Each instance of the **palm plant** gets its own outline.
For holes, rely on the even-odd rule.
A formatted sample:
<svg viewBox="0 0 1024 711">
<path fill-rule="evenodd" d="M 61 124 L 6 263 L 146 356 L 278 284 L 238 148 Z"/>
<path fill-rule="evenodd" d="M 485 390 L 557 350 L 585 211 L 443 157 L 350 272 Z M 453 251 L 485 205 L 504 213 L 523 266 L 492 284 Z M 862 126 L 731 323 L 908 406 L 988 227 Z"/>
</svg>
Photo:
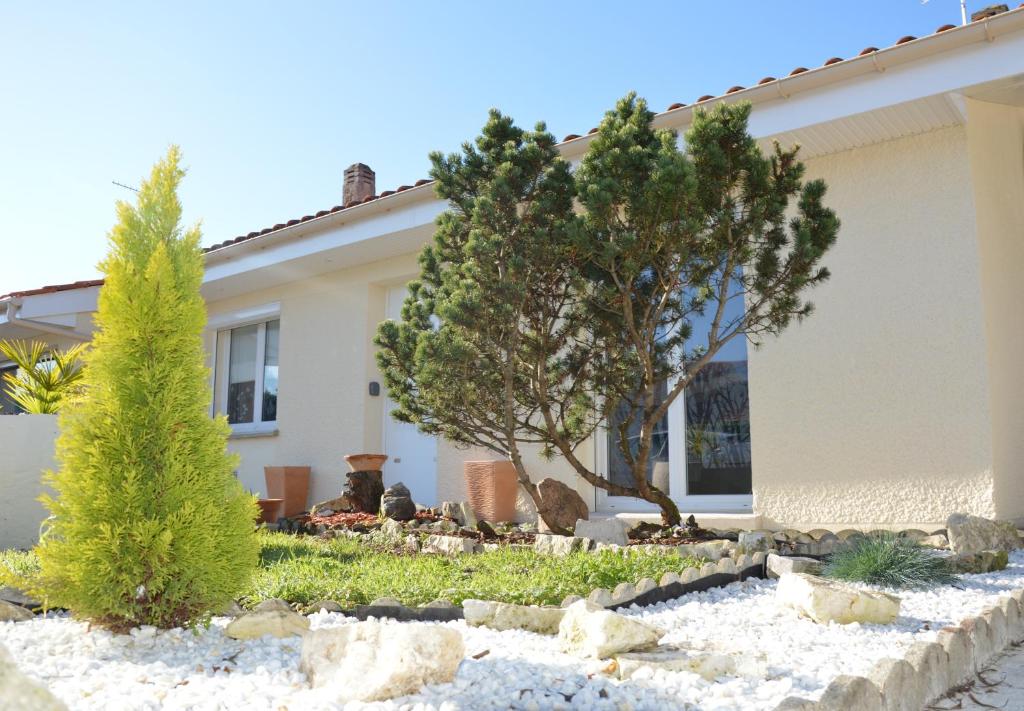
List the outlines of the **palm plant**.
<svg viewBox="0 0 1024 711">
<path fill-rule="evenodd" d="M 63 350 L 51 349 L 47 343 L 39 341 L 14 341 L 0 340 L 0 353 L 18 367 L 15 372 L 3 374 L 3 379 L 8 397 L 29 414 L 53 414 L 59 411 L 82 378 L 81 356 L 87 344 L 78 344 Z"/>
</svg>

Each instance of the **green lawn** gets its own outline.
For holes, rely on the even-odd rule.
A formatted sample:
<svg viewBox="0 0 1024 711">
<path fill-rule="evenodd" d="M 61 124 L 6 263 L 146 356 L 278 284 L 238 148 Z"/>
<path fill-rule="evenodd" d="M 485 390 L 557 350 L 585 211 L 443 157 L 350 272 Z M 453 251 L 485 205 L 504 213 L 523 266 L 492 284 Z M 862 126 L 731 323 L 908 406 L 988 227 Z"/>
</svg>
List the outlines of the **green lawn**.
<svg viewBox="0 0 1024 711">
<path fill-rule="evenodd" d="M 269 598 L 282 598 L 291 602 L 306 604 L 323 599 L 334 599 L 344 607 L 368 603 L 380 597 L 393 597 L 411 606 L 442 598 L 457 604 L 468 597 L 524 604 L 558 604 L 569 594 L 585 596 L 596 587 L 613 588 L 620 582 L 635 583 L 646 576 L 657 581 L 666 571 L 680 572 L 686 567 L 699 566 L 703 561 L 667 553 L 652 553 L 636 550 L 621 552 L 575 553 L 565 557 L 540 556 L 529 549 L 508 548 L 471 555 L 454 556 L 397 554 L 378 550 L 349 539 L 322 539 L 275 533 L 259 533 L 262 542 L 261 565 L 240 600 L 245 607 Z M 30 572 L 34 564 L 32 554 L 0 551 L 0 579 L 4 568 L 16 573 Z"/>
</svg>

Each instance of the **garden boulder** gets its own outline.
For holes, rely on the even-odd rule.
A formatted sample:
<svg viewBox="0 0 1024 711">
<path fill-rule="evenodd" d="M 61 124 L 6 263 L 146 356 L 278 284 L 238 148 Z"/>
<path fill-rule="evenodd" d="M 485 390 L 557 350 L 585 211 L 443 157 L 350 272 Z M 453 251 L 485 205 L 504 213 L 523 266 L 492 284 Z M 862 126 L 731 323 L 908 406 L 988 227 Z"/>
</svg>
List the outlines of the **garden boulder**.
<svg viewBox="0 0 1024 711">
<path fill-rule="evenodd" d="M 959 513 L 954 513 L 947 519 L 946 528 L 951 550 L 958 555 L 979 553 L 983 551 L 995 551 L 999 550 L 1010 551 L 1021 547 L 1021 541 L 1015 525 L 1009 522 L 991 520 L 980 517 Z"/>
<path fill-rule="evenodd" d="M 409 490 L 405 485 L 400 482 L 384 490 L 382 497 L 381 495 L 380 511 L 385 517 L 399 521 L 411 520 L 415 517 L 416 507 Z"/>
<path fill-rule="evenodd" d="M 240 640 L 260 638 L 265 635 L 281 638 L 297 635 L 302 635 L 308 632 L 310 624 L 307 618 L 291 610 L 271 609 L 253 611 L 240 616 L 229 623 L 225 629 L 225 634 L 229 637 Z"/>
<path fill-rule="evenodd" d="M 423 544 L 422 549 L 422 553 L 436 553 L 444 555 L 455 555 L 463 553 L 475 553 L 479 545 L 475 540 L 456 536 L 430 535 Z"/>
<path fill-rule="evenodd" d="M 14 622 L 25 621 L 33 619 L 33 613 L 29 610 L 23 607 L 0 600 L 0 622 L 12 621 Z"/>
<path fill-rule="evenodd" d="M 615 656 L 616 670 L 620 679 L 627 680 L 642 669 L 659 670 L 670 672 L 689 672 L 697 674 L 706 680 L 711 681 L 718 677 L 735 674 L 735 662 L 731 656 L 717 653 L 693 653 L 678 649 L 661 649 L 649 652 L 630 652 Z"/>
<path fill-rule="evenodd" d="M 417 623 L 383 624 L 373 620 L 313 631 L 303 639 L 300 668 L 314 688 L 327 688 L 339 703 L 380 701 L 417 692 L 426 684 L 448 683 L 453 680 L 464 655 L 464 645 L 461 633 L 449 627 Z"/>
<path fill-rule="evenodd" d="M 794 609 L 802 615 L 822 624 L 834 622 L 841 624 L 862 623 L 889 624 L 897 618 L 900 608 L 900 598 L 886 593 L 866 591 L 807 574 L 795 573 L 785 573 L 780 577 L 776 593 L 777 601 Z"/>
<path fill-rule="evenodd" d="M 548 477 L 541 480 L 537 485 L 540 502 L 538 512 L 538 531 L 543 534 L 550 531 L 549 523 L 560 529 L 572 531 L 578 520 L 589 520 L 589 509 L 586 503 L 577 491 L 563 483 L 553 478 Z"/>
<path fill-rule="evenodd" d="M 19 670 L 6 648 L 0 645 L 0 709 L 23 709 L 35 711 L 66 711 L 66 706 L 44 687 L 26 676 Z"/>
<path fill-rule="evenodd" d="M 767 557 L 766 564 L 767 573 L 769 578 L 778 578 L 787 573 L 805 573 L 815 575 L 819 573 L 822 567 L 820 561 L 813 558 L 797 556 L 781 556 L 771 552 Z"/>
<path fill-rule="evenodd" d="M 484 626 L 498 630 L 520 629 L 540 634 L 555 635 L 559 633 L 559 626 L 567 610 L 561 608 L 529 606 L 470 599 L 465 599 L 462 604 L 465 621 L 469 626 Z"/>
<path fill-rule="evenodd" d="M 628 532 L 630 527 L 625 521 L 615 518 L 608 518 L 595 520 L 577 519 L 575 526 L 575 536 L 582 538 L 587 538 L 597 543 L 612 544 L 622 546 L 628 545 Z"/>
<path fill-rule="evenodd" d="M 654 648 L 664 633 L 661 629 L 606 609 L 587 600 L 581 600 L 569 605 L 559 626 L 559 641 L 562 652 L 586 658 L 607 658 L 620 653 Z"/>
</svg>

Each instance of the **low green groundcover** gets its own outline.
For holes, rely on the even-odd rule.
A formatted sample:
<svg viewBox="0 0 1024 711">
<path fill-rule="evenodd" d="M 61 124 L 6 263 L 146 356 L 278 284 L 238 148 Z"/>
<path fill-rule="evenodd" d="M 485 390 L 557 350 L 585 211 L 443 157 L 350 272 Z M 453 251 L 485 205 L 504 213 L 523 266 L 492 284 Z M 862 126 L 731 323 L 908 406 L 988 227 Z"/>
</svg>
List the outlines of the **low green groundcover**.
<svg viewBox="0 0 1024 711">
<path fill-rule="evenodd" d="M 665 573 L 701 565 L 701 560 L 645 551 L 574 553 L 564 557 L 538 555 L 530 549 L 503 547 L 498 550 L 452 557 L 416 554 L 402 555 L 378 551 L 350 539 L 323 540 L 265 533 L 260 566 L 242 603 L 249 604 L 277 596 L 293 602 L 307 603 L 326 598 L 336 600 L 344 607 L 368 603 L 379 597 L 391 597 L 411 606 L 442 598 L 457 604 L 468 597 L 522 604 L 558 604 L 569 594 L 584 596 L 597 587 L 612 589 L 621 582 L 636 582 L 645 576 L 657 580 Z"/>
<path fill-rule="evenodd" d="M 635 583 L 645 577 L 657 580 L 666 572 L 680 572 L 687 567 L 699 567 L 703 560 L 664 553 L 630 550 L 624 552 L 574 553 L 564 557 L 538 555 L 528 548 L 503 547 L 499 550 L 448 557 L 439 555 L 401 554 L 378 550 L 357 541 L 342 538 L 327 540 L 276 533 L 261 533 L 261 564 L 240 601 L 247 607 L 267 598 L 282 598 L 291 602 L 304 604 L 331 598 L 347 608 L 383 597 L 392 597 L 410 606 L 443 598 L 457 604 L 468 597 L 522 604 L 558 604 L 569 594 L 585 596 L 597 587 L 612 589 L 621 582 Z M 32 553 L 0 552 L 0 581 L 31 573 L 35 562 Z"/>
</svg>

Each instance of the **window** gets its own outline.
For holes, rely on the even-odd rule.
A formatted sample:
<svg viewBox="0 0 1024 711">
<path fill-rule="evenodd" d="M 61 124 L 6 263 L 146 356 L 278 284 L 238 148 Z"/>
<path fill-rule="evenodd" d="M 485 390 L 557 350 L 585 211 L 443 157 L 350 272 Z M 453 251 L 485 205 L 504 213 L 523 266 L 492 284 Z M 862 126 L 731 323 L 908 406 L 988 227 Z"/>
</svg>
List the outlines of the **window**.
<svg viewBox="0 0 1024 711">
<path fill-rule="evenodd" d="M 741 335 L 732 339 L 718 351 L 668 409 L 668 415 L 654 428 L 646 478 L 689 510 L 735 510 L 748 508 L 752 489 L 752 474 L 747 345 L 745 338 Z M 635 487 L 630 469 L 619 449 L 620 429 L 625 424 L 627 439 L 633 449 L 639 437 L 638 412 L 621 405 L 609 418 L 605 428 L 606 437 L 603 464 L 607 476 L 613 483 Z M 693 345 L 705 345 L 713 314 L 709 312 L 692 316 Z M 743 316 L 743 295 L 738 291 L 727 300 L 723 315 L 723 323 L 735 322 Z M 603 506 L 636 506 L 635 499 L 623 504 L 612 503 L 612 495 L 605 495 Z M 660 402 L 667 394 L 667 384 L 661 383 L 656 394 Z"/>
<path fill-rule="evenodd" d="M 236 432 L 258 432 L 276 429 L 279 374 L 279 355 L 280 321 L 276 319 L 258 323 L 242 325 L 218 332 L 218 409 L 224 412 Z"/>
<path fill-rule="evenodd" d="M 6 384 L 4 374 L 16 375 L 18 370 L 16 366 L 0 366 L 0 415 L 18 414 L 24 410 L 12 399 L 8 396 L 8 387 Z"/>
</svg>

